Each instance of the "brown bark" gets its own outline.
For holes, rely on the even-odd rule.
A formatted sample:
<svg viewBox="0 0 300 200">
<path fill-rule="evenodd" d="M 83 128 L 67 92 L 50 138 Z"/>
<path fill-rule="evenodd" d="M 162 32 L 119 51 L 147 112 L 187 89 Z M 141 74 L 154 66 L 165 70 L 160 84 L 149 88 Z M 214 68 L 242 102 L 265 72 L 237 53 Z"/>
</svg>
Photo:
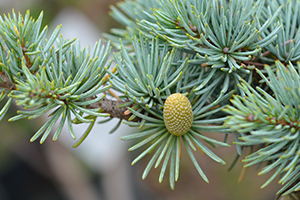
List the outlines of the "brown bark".
<svg viewBox="0 0 300 200">
<path fill-rule="evenodd" d="M 1 78 L 3 82 L 0 82 L 0 88 L 4 88 L 10 90 L 15 90 L 16 88 L 15 84 L 4 74 L 0 72 L 0 78 Z"/>
<path fill-rule="evenodd" d="M 96 103 L 90 105 L 88 108 L 101 108 L 103 111 L 103 113 L 108 113 L 112 117 L 121 119 L 126 120 L 128 121 L 131 115 L 126 114 L 125 112 L 127 109 L 127 107 L 123 107 L 119 108 L 120 105 L 126 103 L 126 101 L 116 101 L 109 99 L 108 99 L 105 97 L 100 101 Z M 140 118 L 136 117 L 130 121 L 140 121 Z"/>
</svg>

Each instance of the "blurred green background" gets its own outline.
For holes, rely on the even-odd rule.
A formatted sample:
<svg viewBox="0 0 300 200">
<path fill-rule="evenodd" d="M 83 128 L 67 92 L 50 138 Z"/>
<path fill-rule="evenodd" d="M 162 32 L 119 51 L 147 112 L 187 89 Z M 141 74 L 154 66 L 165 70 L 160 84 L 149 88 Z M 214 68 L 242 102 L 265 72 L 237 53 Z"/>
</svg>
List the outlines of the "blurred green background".
<svg viewBox="0 0 300 200">
<path fill-rule="evenodd" d="M 242 164 L 239 160 L 237 164 L 229 173 L 228 169 L 236 154 L 235 147 L 214 149 L 212 150 L 227 162 L 227 166 L 221 166 L 199 152 L 198 157 L 201 166 L 211 182 L 207 185 L 198 174 L 185 152 L 182 156 L 180 176 L 173 192 L 169 187 L 167 175 L 162 183 L 158 184 L 159 169 L 152 169 L 146 180 L 142 180 L 141 175 L 150 157 L 145 158 L 132 167 L 130 163 L 139 152 L 127 152 L 129 143 L 119 141 L 120 135 L 135 131 L 124 128 L 115 134 L 108 135 L 109 127 L 100 125 L 85 142 L 82 146 L 76 149 L 71 149 L 72 143 L 66 132 L 58 142 L 54 142 L 49 139 L 41 146 L 38 142 L 30 143 L 29 140 L 32 135 L 39 127 L 43 120 L 22 120 L 17 123 L 7 123 L 8 117 L 13 116 L 17 108 L 11 108 L 7 118 L 0 122 L 0 200 L 120 200 L 154 200 L 241 200 L 275 200 L 275 193 L 280 187 L 275 181 L 264 189 L 259 188 L 273 172 L 261 177 L 257 176 L 258 170 L 254 167 L 247 169 L 243 180 L 238 184 L 239 175 L 243 173 Z M 80 39 L 84 45 L 91 45 L 102 37 L 101 32 L 109 32 L 110 28 L 121 26 L 109 16 L 109 5 L 116 4 L 118 0 L 21 0 L 0 0 L 0 9 L 2 14 L 10 13 L 13 9 L 24 14 L 29 9 L 32 16 L 36 18 L 40 12 L 44 10 L 44 25 L 49 25 L 49 29 L 52 30 L 61 23 L 66 34 Z M 214 133 L 215 138 L 223 136 Z M 74 19 L 69 23 L 66 18 Z M 80 133 L 81 129 L 79 127 L 75 129 Z M 103 149 L 100 145 L 108 145 Z"/>
</svg>

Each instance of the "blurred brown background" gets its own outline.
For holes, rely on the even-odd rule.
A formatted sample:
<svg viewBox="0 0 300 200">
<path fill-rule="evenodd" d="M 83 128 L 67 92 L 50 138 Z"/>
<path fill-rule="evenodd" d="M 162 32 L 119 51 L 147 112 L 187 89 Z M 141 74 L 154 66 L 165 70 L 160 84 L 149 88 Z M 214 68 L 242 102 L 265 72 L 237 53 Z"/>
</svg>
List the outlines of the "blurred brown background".
<svg viewBox="0 0 300 200">
<path fill-rule="evenodd" d="M 12 108 L 6 119 L 0 121 L 0 200 L 144 200 L 268 200 L 273 200 L 279 187 L 276 181 L 261 191 L 260 186 L 267 180 L 271 173 L 261 177 L 257 176 L 258 170 L 253 167 L 248 169 L 242 182 L 238 184 L 238 179 L 242 171 L 242 163 L 239 161 L 232 171 L 228 172 L 228 168 L 236 155 L 235 147 L 214 149 L 212 150 L 227 162 L 226 166 L 219 165 L 200 152 L 196 154 L 202 168 L 211 182 L 207 185 L 197 173 L 188 156 L 183 152 L 181 164 L 180 177 L 173 192 L 169 186 L 167 172 L 163 182 L 159 185 L 158 180 L 160 168 L 151 170 L 146 180 L 140 178 L 150 156 L 145 158 L 132 167 L 130 163 L 139 152 L 126 152 L 131 142 L 123 142 L 118 139 L 121 135 L 136 131 L 124 126 L 111 136 L 108 132 L 115 122 L 105 125 L 98 125 L 83 144 L 75 150 L 71 148 L 73 142 L 66 131 L 56 143 L 49 138 L 42 146 L 38 142 L 30 143 L 29 140 L 32 135 L 39 127 L 43 119 L 29 121 L 24 119 L 16 123 L 7 123 L 8 117 L 15 114 L 16 108 Z M 82 46 L 93 45 L 101 36 L 101 32 L 108 32 L 110 28 L 121 26 L 108 15 L 110 4 L 116 4 L 118 0 L 21 0 L 0 0 L 0 9 L 2 14 L 7 14 L 13 9 L 24 14 L 28 8 L 35 19 L 43 9 L 44 13 L 44 25 L 49 24 L 49 29 L 53 30 L 57 25 L 62 24 L 63 28 L 62 32 L 65 37 L 77 37 L 82 42 Z M 84 128 L 75 126 L 78 137 L 83 132 Z M 218 133 L 212 137 L 221 137 Z"/>
</svg>

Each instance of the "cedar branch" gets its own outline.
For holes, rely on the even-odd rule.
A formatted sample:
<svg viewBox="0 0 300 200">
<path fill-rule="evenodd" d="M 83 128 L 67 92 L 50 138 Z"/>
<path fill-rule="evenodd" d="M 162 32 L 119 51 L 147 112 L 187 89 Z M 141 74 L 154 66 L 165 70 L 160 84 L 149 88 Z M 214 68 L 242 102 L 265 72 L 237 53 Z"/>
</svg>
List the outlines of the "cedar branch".
<svg viewBox="0 0 300 200">
<path fill-rule="evenodd" d="M 87 107 L 92 109 L 95 108 L 101 108 L 103 111 L 103 113 L 108 113 L 112 117 L 121 119 L 126 120 L 128 121 L 131 115 L 124 113 L 127 109 L 127 107 L 121 107 L 120 109 L 119 105 L 120 105 L 127 102 L 125 101 L 116 101 L 109 99 L 105 98 L 98 102 L 90 105 Z M 15 90 L 17 89 L 15 84 L 3 73 L 0 72 L 0 77 L 2 80 L 2 82 L 0 82 L 0 88 L 3 88 L 9 90 Z M 141 121 L 141 119 L 137 117 L 130 121 L 133 121 L 138 122 L 136 121 Z"/>
</svg>

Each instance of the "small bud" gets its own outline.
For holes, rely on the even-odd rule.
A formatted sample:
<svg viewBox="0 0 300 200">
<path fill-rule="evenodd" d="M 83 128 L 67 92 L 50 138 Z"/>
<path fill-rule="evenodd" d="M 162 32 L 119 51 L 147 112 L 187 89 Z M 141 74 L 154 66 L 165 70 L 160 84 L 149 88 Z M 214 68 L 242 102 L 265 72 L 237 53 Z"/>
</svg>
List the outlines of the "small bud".
<svg viewBox="0 0 300 200">
<path fill-rule="evenodd" d="M 255 120 L 255 116 L 251 114 L 248 114 L 246 118 L 247 121 L 252 122 Z"/>
<path fill-rule="evenodd" d="M 227 54 L 229 52 L 230 48 L 228 47 L 224 47 L 223 49 L 223 53 Z"/>
<path fill-rule="evenodd" d="M 194 33 L 198 33 L 198 29 L 197 26 L 192 26 L 190 27 L 191 29 Z"/>
</svg>

